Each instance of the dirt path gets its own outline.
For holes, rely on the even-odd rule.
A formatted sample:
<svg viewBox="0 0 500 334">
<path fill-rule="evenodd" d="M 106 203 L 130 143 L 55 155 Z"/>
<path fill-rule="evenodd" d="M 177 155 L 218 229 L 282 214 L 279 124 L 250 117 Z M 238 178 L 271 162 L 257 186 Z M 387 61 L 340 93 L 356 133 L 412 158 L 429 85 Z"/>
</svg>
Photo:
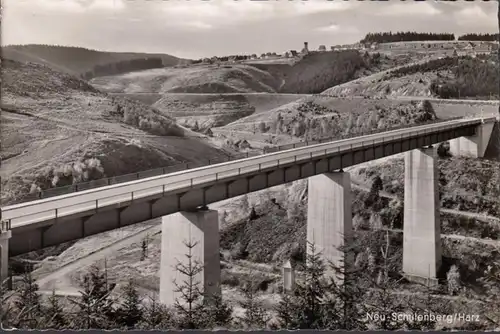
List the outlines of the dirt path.
<svg viewBox="0 0 500 334">
<path fill-rule="evenodd" d="M 446 213 L 463 216 L 476 219 L 481 221 L 488 222 L 495 221 L 500 223 L 500 218 L 483 214 L 470 212 L 466 211 L 462 211 L 454 209 L 441 208 L 440 211 Z M 365 191 L 370 192 L 370 187 L 358 179 L 351 178 L 351 183 L 353 187 Z M 393 199 L 397 198 L 397 196 L 384 191 L 380 191 L 380 196 L 387 198 Z"/>
<path fill-rule="evenodd" d="M 143 229 L 133 234 L 122 239 L 120 239 L 109 245 L 96 250 L 92 253 L 66 264 L 45 276 L 37 279 L 37 283 L 41 287 L 52 281 L 59 280 L 72 272 L 87 266 L 91 265 L 104 257 L 108 256 L 133 243 L 139 242 L 147 235 L 151 235 L 161 231 L 161 225 L 160 224 Z"/>
</svg>

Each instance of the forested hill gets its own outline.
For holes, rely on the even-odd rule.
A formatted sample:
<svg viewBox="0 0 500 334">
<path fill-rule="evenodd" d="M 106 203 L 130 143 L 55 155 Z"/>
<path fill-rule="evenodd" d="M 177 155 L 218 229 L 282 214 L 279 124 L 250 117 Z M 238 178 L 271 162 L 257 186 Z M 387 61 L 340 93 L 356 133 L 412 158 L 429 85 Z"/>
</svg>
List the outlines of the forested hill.
<svg viewBox="0 0 500 334">
<path fill-rule="evenodd" d="M 188 61 L 166 54 L 134 53 L 111 52 L 94 50 L 81 47 L 76 47 L 49 45 L 32 44 L 28 45 L 11 45 L 2 47 L 2 58 L 22 62 L 30 62 L 48 66 L 55 70 L 65 72 L 75 76 L 88 78 L 100 75 L 106 75 L 122 73 L 123 70 L 136 70 L 166 66 L 174 66 Z"/>
</svg>

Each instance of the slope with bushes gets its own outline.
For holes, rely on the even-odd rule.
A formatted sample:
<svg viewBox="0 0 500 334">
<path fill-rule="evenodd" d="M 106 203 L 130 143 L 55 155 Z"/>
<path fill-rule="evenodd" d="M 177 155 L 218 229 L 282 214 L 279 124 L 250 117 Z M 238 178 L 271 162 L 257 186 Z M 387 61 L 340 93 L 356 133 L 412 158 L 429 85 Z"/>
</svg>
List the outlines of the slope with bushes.
<svg viewBox="0 0 500 334">
<path fill-rule="evenodd" d="M 438 97 L 446 99 L 450 98 L 455 99 L 466 98 L 489 99 L 498 99 L 499 96 L 498 89 L 500 83 L 498 74 L 500 70 L 496 56 L 483 56 L 475 58 L 466 57 L 465 59 L 457 59 L 449 76 L 440 76 L 433 81 L 430 88 L 433 93 Z"/>
<path fill-rule="evenodd" d="M 330 137 L 340 138 L 358 133 L 365 133 L 374 129 L 384 130 L 397 125 L 410 125 L 436 118 L 433 106 L 429 103 L 418 101 L 379 100 L 376 101 L 358 98 L 350 99 L 337 99 L 325 97 L 307 97 L 266 112 L 254 114 L 220 128 L 213 129 L 214 133 L 218 133 L 228 138 L 237 139 L 245 139 L 249 141 L 260 142 L 269 145 L 284 145 L 304 140 L 313 140 Z"/>
<path fill-rule="evenodd" d="M 226 155 L 198 138 L 193 138 L 192 133 L 177 125 L 173 118 L 137 101 L 110 97 L 79 79 L 53 70 L 42 65 L 3 60 L 2 107 L 2 139 L 3 143 L 1 175 L 2 179 L 2 199 L 5 204 L 16 202 L 30 192 L 104 177 L 136 172 L 188 161 L 200 161 Z"/>
<path fill-rule="evenodd" d="M 353 50 L 346 51 L 315 53 L 311 53 L 306 55 L 298 62 L 286 70 L 284 77 L 284 83 L 280 89 L 281 92 L 290 93 L 305 93 L 314 94 L 319 93 L 330 87 L 352 80 L 357 76 L 360 71 L 370 66 L 369 61 L 376 61 L 376 59 L 371 59 L 368 55 L 365 57 L 357 51 Z"/>
<path fill-rule="evenodd" d="M 275 92 L 276 80 L 268 73 L 251 66 L 238 64 L 236 65 L 201 65 L 181 67 L 148 70 L 120 75 L 96 78 L 90 81 L 95 87 L 108 92 L 119 93 L 138 93 L 142 92 L 149 93 L 216 93 Z"/>
<path fill-rule="evenodd" d="M 415 63 L 400 66 L 327 89 L 321 94 L 331 96 L 347 96 L 352 95 L 356 96 L 379 97 L 385 98 L 389 97 L 412 96 L 447 98 L 492 99 L 497 96 L 498 79 L 496 74 L 498 70 L 498 65 L 491 55 L 479 55 L 475 58 L 468 56 L 450 56 L 420 60 Z"/>
</svg>

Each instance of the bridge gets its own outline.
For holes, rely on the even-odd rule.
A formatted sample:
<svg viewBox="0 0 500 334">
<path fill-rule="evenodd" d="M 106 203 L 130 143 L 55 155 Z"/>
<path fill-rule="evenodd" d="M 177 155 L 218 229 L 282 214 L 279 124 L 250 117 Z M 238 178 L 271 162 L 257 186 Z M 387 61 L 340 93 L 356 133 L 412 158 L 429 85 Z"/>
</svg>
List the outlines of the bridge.
<svg viewBox="0 0 500 334">
<path fill-rule="evenodd" d="M 74 240 L 162 216 L 162 243 L 160 297 L 163 303 L 172 304 L 176 297 L 172 282 L 179 275 L 172 267 L 185 257 L 186 248 L 183 243 L 190 240 L 198 242 L 192 254 L 206 265 L 200 277 L 207 293 L 220 291 L 220 265 L 218 212 L 207 208 L 209 204 L 308 177 L 308 199 L 307 240 L 314 243 L 326 261 L 349 263 L 337 249 L 351 238 L 352 224 L 350 177 L 343 169 L 353 165 L 405 152 L 404 243 L 403 270 L 410 279 L 434 282 L 441 263 L 440 228 L 436 150 L 432 145 L 449 140 L 452 153 L 477 157 L 483 157 L 490 139 L 496 118 L 480 118 L 458 119 L 316 144 L 147 178 L 2 207 L 2 229 L 0 235 L 2 279 L 7 276 L 9 257 Z"/>
</svg>

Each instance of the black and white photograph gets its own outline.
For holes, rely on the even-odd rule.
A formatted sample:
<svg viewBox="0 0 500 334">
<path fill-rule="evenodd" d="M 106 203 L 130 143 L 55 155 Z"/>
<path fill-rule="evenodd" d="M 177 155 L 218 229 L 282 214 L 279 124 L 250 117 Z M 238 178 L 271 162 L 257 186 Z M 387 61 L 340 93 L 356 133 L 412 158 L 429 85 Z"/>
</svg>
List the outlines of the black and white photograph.
<svg viewBox="0 0 500 334">
<path fill-rule="evenodd" d="M 500 331 L 500 1 L 182 0 L 3 0 L 1 6 L 0 172 L 1 184 L 0 265 L 0 328 L 26 330 L 172 330 L 277 331 L 281 330 Z"/>
</svg>

